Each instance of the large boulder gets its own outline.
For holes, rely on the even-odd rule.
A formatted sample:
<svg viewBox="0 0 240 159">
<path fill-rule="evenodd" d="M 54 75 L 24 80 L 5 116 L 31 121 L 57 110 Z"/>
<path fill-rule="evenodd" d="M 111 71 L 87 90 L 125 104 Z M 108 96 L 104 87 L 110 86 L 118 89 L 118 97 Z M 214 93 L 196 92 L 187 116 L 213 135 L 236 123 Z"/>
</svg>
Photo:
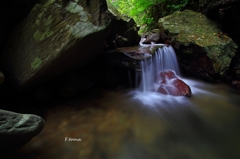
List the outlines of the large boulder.
<svg viewBox="0 0 240 159">
<path fill-rule="evenodd" d="M 47 81 L 49 81 L 71 70 L 84 65 L 101 53 L 104 47 L 105 40 L 110 31 L 110 17 L 107 10 L 107 5 L 105 0 L 88 1 L 82 0 L 68 0 L 64 1 L 52 0 L 47 0 L 35 5 L 26 19 L 14 30 L 6 48 L 1 58 L 1 65 L 6 78 L 11 81 L 11 84 L 20 89 L 29 89 Z"/>
<path fill-rule="evenodd" d="M 44 120 L 40 117 L 36 115 L 28 114 L 22 114 L 9 111 L 1 110 L 0 108 L 0 158 L 5 157 L 13 153 L 24 145 L 28 142 L 35 136 L 39 134 L 42 130 L 44 126 Z"/>
<path fill-rule="evenodd" d="M 183 11 L 177 11 L 170 15 L 159 19 L 159 25 L 161 33 L 164 34 L 167 39 L 171 41 L 179 59 L 180 65 L 190 73 L 193 75 L 201 77 L 208 80 L 215 80 L 222 76 L 229 70 L 229 66 L 232 59 L 237 51 L 237 46 L 230 37 L 225 34 L 221 32 L 216 23 L 208 19 L 205 15 L 188 10 Z"/>
<path fill-rule="evenodd" d="M 218 23 L 222 30 L 228 34 L 237 44 L 239 47 L 240 45 L 240 26 L 239 28 L 240 22 L 240 17 L 239 19 L 240 13 L 240 1 L 238 0 L 215 0 L 209 4 L 206 15 L 213 20 L 214 20 Z M 238 52 L 231 61 L 229 75 L 228 73 L 227 80 L 233 83 L 232 84 L 232 85 L 238 88 L 240 88 L 240 50 L 238 50 Z"/>
</svg>

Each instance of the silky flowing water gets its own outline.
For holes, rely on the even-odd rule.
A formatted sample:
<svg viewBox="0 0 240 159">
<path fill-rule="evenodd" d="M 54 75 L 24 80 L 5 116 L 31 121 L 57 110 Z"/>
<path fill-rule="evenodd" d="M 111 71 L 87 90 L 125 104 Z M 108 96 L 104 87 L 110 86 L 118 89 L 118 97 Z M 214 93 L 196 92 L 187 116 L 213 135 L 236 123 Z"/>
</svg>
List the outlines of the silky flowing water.
<svg viewBox="0 0 240 159">
<path fill-rule="evenodd" d="M 175 75 L 180 75 L 180 72 L 176 55 L 174 49 L 171 47 L 173 46 L 165 46 L 161 48 L 158 48 L 155 52 L 155 53 L 152 58 L 148 58 L 144 60 L 142 60 L 140 64 L 141 64 L 142 71 L 141 72 L 141 80 L 139 88 L 140 91 L 144 92 L 154 90 L 156 86 L 157 88 L 158 83 L 161 79 L 160 78 L 160 72 L 166 70 L 172 70 L 177 74 Z"/>
<path fill-rule="evenodd" d="M 83 95 L 76 99 L 63 102 L 57 102 L 46 106 L 44 117 L 46 123 L 43 131 L 16 154 L 11 158 L 22 159 L 240 159 L 240 93 L 227 85 L 223 84 L 211 84 L 191 79 L 182 78 L 192 89 L 192 98 L 180 97 L 174 97 L 167 95 L 162 95 L 156 92 L 133 90 L 106 91 L 99 88 L 92 90 L 91 93 Z M 81 139 L 81 141 L 65 141 L 65 137 L 72 138 Z"/>
</svg>

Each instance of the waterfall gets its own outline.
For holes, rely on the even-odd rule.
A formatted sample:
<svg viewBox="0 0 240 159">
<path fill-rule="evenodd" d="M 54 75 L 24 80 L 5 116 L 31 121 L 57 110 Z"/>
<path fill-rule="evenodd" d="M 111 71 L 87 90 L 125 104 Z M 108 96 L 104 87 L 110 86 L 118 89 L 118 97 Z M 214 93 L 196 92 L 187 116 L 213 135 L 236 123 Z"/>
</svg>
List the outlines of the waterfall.
<svg viewBox="0 0 240 159">
<path fill-rule="evenodd" d="M 180 75 L 180 72 L 178 63 L 174 49 L 173 50 L 172 46 L 165 46 L 161 48 L 158 48 L 153 55 L 152 58 L 142 60 L 140 63 L 142 69 L 141 74 L 141 80 L 139 89 L 144 92 L 154 90 L 156 85 L 157 85 L 157 82 L 160 81 L 160 77 L 159 73 L 162 71 L 167 70 L 173 70 L 178 75 Z"/>
</svg>

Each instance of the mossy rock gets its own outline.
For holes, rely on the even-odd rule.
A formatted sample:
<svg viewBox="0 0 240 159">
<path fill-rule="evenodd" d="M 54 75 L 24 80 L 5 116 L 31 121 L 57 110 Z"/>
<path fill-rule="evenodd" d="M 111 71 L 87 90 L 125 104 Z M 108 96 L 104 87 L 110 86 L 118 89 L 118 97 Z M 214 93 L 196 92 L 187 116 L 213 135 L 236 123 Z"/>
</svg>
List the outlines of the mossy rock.
<svg viewBox="0 0 240 159">
<path fill-rule="evenodd" d="M 2 110 L 0 108 L 0 122 L 1 120 L 0 129 L 0 143 L 1 141 L 0 150 L 0 158 L 9 156 L 10 155 L 15 152 L 24 145 L 28 142 L 34 137 L 38 135 L 42 130 L 44 126 L 44 120 L 39 116 L 31 114 L 23 114 L 10 111 Z"/>
<path fill-rule="evenodd" d="M 213 76 L 218 77 L 224 75 L 229 68 L 230 63 L 237 51 L 237 46 L 229 36 L 221 31 L 218 26 L 204 15 L 190 10 L 186 10 L 184 11 L 177 11 L 170 15 L 159 19 L 159 26 L 161 31 L 172 43 L 175 49 L 178 53 L 178 57 L 181 65 L 191 73 L 211 80 Z"/>
<path fill-rule="evenodd" d="M 110 31 L 110 16 L 107 10 L 107 5 L 105 0 L 98 0 L 89 2 L 84 0 L 65 1 L 59 0 L 47 0 L 35 5 L 28 16 L 13 32 L 8 42 L 8 44 L 2 56 L 1 61 L 3 71 L 7 78 L 13 83 L 16 88 L 23 89 L 29 89 L 47 81 L 49 81 L 77 67 L 80 67 L 84 65 L 100 54 L 104 47 L 104 42 Z"/>
</svg>

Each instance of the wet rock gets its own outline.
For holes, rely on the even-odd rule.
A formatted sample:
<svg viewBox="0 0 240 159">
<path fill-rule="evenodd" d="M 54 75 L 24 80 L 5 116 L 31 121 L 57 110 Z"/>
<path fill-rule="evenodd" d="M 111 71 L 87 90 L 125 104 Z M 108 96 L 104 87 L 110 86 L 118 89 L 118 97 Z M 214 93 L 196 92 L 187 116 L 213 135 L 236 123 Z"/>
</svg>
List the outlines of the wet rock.
<svg viewBox="0 0 240 159">
<path fill-rule="evenodd" d="M 40 84 L 53 80 L 57 77 L 86 64 L 102 52 L 105 43 L 104 42 L 110 31 L 110 17 L 107 11 L 106 0 L 100 0 L 88 2 L 84 0 L 74 1 L 66 0 L 68 1 L 47 0 L 35 5 L 26 19 L 14 30 L 1 59 L 2 67 L 6 77 L 11 81 L 15 88 L 22 89 L 30 89 Z"/>
<path fill-rule="evenodd" d="M 42 130 L 44 126 L 44 120 L 40 117 L 36 115 L 28 114 L 22 114 L 9 111 L 1 110 L 0 108 L 0 144 L 1 142 L 0 149 L 0 157 L 6 156 L 10 155 L 20 148 L 28 142 L 35 136 L 39 134 Z"/>
<path fill-rule="evenodd" d="M 159 42 L 160 38 L 160 30 L 158 29 L 153 29 L 153 30 L 145 34 L 147 35 L 145 35 L 146 41 L 145 39 L 144 43 L 149 44 L 151 44 L 151 42 L 155 42 L 155 43 Z"/>
<path fill-rule="evenodd" d="M 192 93 L 191 94 L 191 89 L 187 84 L 177 77 L 174 71 L 170 70 L 168 70 L 160 72 L 160 79 L 161 77 L 160 85 L 157 91 L 158 92 L 159 92 L 166 95 L 179 96 L 185 96 L 190 97 Z"/>
<path fill-rule="evenodd" d="M 237 51 L 237 46 L 230 37 L 225 34 L 221 32 L 216 23 L 207 18 L 205 15 L 188 10 L 183 11 L 179 11 L 175 12 L 171 15 L 167 16 L 163 18 L 159 19 L 159 25 L 161 32 L 165 34 L 171 42 L 177 53 L 178 58 L 181 66 L 191 74 L 205 79 L 214 81 L 218 79 L 226 72 L 229 68 L 230 63 Z"/>
<path fill-rule="evenodd" d="M 104 63 L 106 64 L 107 63 L 112 66 L 125 68 L 134 71 L 141 70 L 139 63 L 142 60 L 151 58 L 154 51 L 159 47 L 145 47 L 137 46 L 134 46 L 130 47 L 123 47 L 117 48 L 113 50 L 107 51 L 103 54 L 103 58 L 105 61 Z"/>
<path fill-rule="evenodd" d="M 138 30 L 139 30 L 134 20 L 131 18 L 126 17 L 119 12 L 116 8 L 115 6 L 114 6 L 107 0 L 108 8 L 108 9 L 112 14 L 111 18 L 112 20 L 112 26 L 110 35 L 107 37 L 106 42 L 106 48 L 108 49 L 112 49 L 118 47 L 126 47 L 131 46 L 138 45 L 139 41 L 140 41 L 140 37 L 138 34 Z"/>
</svg>

